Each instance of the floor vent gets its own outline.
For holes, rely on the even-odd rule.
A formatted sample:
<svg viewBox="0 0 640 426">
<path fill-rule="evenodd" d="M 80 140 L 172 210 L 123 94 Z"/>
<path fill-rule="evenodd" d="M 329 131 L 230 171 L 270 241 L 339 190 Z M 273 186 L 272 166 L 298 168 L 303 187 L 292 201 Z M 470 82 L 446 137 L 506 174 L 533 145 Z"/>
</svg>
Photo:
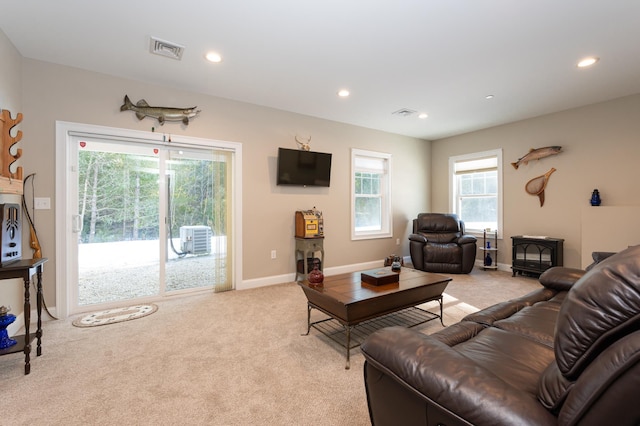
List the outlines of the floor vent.
<svg viewBox="0 0 640 426">
<path fill-rule="evenodd" d="M 150 51 L 151 53 L 167 57 L 178 60 L 181 60 L 184 49 L 184 46 L 178 45 L 178 44 L 166 41 L 153 37 L 151 37 L 150 42 Z"/>
</svg>

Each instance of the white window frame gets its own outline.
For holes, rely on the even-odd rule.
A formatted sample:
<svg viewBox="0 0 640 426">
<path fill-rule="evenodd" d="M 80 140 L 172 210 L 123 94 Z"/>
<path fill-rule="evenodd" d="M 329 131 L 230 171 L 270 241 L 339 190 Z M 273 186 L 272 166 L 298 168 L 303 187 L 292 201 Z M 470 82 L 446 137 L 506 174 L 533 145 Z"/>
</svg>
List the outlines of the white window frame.
<svg viewBox="0 0 640 426">
<path fill-rule="evenodd" d="M 356 240 L 386 238 L 391 238 L 393 229 L 391 209 L 391 183 L 392 155 L 388 153 L 377 152 L 352 148 L 351 155 L 351 239 Z M 380 184 L 381 212 L 381 229 L 377 230 L 356 230 L 355 205 L 356 196 L 355 192 L 356 172 L 379 172 L 381 169 L 370 169 L 356 165 L 356 159 L 372 160 L 383 163 L 382 170 L 382 178 Z"/>
<path fill-rule="evenodd" d="M 449 157 L 449 199 L 450 211 L 459 215 L 457 208 L 457 188 L 455 166 L 456 163 L 460 162 L 476 160 L 493 157 L 497 158 L 497 224 L 498 238 L 502 240 L 503 232 L 503 172 L 502 149 L 492 150 Z M 484 229 L 470 229 L 465 225 L 465 231 L 476 236 L 482 236 Z"/>
</svg>

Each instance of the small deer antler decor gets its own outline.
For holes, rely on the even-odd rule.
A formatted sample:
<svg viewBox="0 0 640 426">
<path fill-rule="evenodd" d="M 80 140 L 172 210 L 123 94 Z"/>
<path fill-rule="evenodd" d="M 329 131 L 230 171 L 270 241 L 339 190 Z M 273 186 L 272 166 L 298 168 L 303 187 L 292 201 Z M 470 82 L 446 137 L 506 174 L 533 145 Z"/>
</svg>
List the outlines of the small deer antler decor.
<svg viewBox="0 0 640 426">
<path fill-rule="evenodd" d="M 310 151 L 311 148 L 310 145 L 311 136 L 308 138 L 306 142 L 302 142 L 297 138 L 299 137 L 295 136 L 295 139 L 298 144 L 300 149 L 304 151 Z"/>
</svg>

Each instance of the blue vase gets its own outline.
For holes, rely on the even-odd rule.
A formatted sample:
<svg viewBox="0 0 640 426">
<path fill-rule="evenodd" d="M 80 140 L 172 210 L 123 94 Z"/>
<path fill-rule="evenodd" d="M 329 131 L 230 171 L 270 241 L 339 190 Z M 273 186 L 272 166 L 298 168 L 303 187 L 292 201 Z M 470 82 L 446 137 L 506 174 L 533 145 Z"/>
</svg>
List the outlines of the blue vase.
<svg viewBox="0 0 640 426">
<path fill-rule="evenodd" d="M 601 204 L 601 200 L 600 195 L 598 189 L 594 189 L 592 194 L 590 202 L 592 206 L 598 206 Z"/>
<path fill-rule="evenodd" d="M 4 315 L 0 316 L 0 349 L 5 349 L 14 345 L 18 342 L 8 337 L 8 333 L 6 329 L 10 324 L 14 322 L 16 318 L 15 315 L 9 314 Z"/>
<path fill-rule="evenodd" d="M 491 266 L 492 264 L 492 259 L 490 255 L 490 253 L 487 253 L 484 261 L 484 265 L 487 266 Z"/>
</svg>

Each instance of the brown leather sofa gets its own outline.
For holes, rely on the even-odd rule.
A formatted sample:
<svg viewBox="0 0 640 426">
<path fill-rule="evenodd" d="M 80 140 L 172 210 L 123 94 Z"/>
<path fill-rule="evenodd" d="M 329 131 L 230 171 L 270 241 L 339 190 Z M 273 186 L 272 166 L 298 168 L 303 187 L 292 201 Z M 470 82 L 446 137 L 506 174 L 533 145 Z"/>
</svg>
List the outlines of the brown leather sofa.
<svg viewBox="0 0 640 426">
<path fill-rule="evenodd" d="M 550 268 L 539 277 L 542 288 L 525 296 L 498 304 L 467 316 L 460 322 L 431 335 L 400 327 L 385 328 L 371 335 L 360 347 L 365 357 L 364 374 L 370 417 L 373 425 L 619 425 L 640 425 L 640 406 L 637 393 L 640 389 L 640 246 L 635 246 L 607 258 L 588 271 L 559 267 Z"/>
<path fill-rule="evenodd" d="M 428 272 L 451 273 L 469 273 L 474 266 L 477 248 L 476 244 L 477 240 L 475 236 L 469 234 L 465 234 L 463 221 L 459 220 L 456 214 L 432 213 L 421 213 L 413 221 L 413 233 L 409 236 L 410 244 L 410 254 L 414 268 Z"/>
</svg>

